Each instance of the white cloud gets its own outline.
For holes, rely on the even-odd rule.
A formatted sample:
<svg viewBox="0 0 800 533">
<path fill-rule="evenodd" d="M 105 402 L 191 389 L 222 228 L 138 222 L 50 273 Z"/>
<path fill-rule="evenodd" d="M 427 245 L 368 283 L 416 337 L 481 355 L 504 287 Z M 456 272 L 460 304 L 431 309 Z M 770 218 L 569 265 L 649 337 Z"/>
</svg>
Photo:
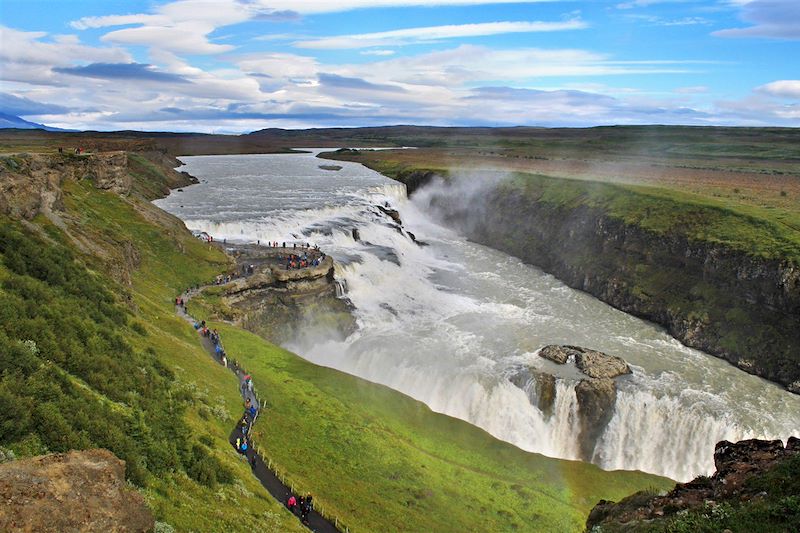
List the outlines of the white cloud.
<svg viewBox="0 0 800 533">
<path fill-rule="evenodd" d="M 360 52 L 361 55 L 378 56 L 390 56 L 395 54 L 395 51 L 391 50 L 383 49 L 378 49 L 374 50 L 365 50 Z"/>
<path fill-rule="evenodd" d="M 281 11 L 293 11 L 303 14 L 311 14 L 337 12 L 359 9 L 395 7 L 428 6 L 456 6 L 525 3 L 537 3 L 559 1 L 557 0 L 300 0 L 256 0 L 251 3 Z"/>
<path fill-rule="evenodd" d="M 545 32 L 582 29 L 587 27 L 586 23 L 576 19 L 566 21 L 552 22 L 529 21 L 499 22 L 421 27 L 381 32 L 328 37 L 295 42 L 293 45 L 300 48 L 321 49 L 353 49 L 377 46 L 397 46 L 425 42 L 431 42 L 445 39 L 484 36 L 513 33 Z"/>
<path fill-rule="evenodd" d="M 145 46 L 176 53 L 197 54 L 216 54 L 232 50 L 234 46 L 213 43 L 208 36 L 218 28 L 246 21 L 258 15 L 259 11 L 257 6 L 233 0 L 179 0 L 155 8 L 152 14 L 115 15 L 96 17 L 85 17 L 72 22 L 72 26 L 78 29 L 99 28 L 122 26 L 134 26 L 111 31 L 102 37 L 102 41 L 120 44 Z"/>
<path fill-rule="evenodd" d="M 751 25 L 747 27 L 726 29 L 721 30 L 711 33 L 716 36 L 738 38 L 751 37 L 757 37 L 794 40 L 800 39 L 800 3 L 796 0 L 753 0 L 748 2 L 738 2 L 742 7 L 742 19 Z"/>
<path fill-rule="evenodd" d="M 800 80 L 778 80 L 759 87 L 755 90 L 761 93 L 776 97 L 794 99 L 800 100 Z"/>
<path fill-rule="evenodd" d="M 709 87 L 705 86 L 688 86 L 686 87 L 681 87 L 674 89 L 674 92 L 680 94 L 700 94 L 709 92 Z"/>
</svg>

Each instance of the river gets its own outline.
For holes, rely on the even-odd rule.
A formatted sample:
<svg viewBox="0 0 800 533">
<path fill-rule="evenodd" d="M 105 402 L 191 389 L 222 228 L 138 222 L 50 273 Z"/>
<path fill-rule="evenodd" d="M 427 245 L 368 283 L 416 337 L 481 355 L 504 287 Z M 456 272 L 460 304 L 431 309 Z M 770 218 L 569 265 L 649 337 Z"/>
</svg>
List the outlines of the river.
<svg viewBox="0 0 800 533">
<path fill-rule="evenodd" d="M 403 186 L 356 163 L 336 162 L 341 171 L 323 170 L 315 150 L 307 154 L 290 154 L 181 157 L 182 168 L 202 181 L 154 203 L 184 220 L 189 229 L 211 233 L 217 240 L 311 242 L 337 259 L 336 276 L 357 311 L 358 331 L 344 340 L 312 330 L 286 346 L 305 358 L 388 386 L 426 403 L 435 411 L 463 419 L 522 449 L 554 457 L 579 458 L 577 400 L 566 379 L 558 382 L 554 412 L 548 417 L 532 404 L 529 391 L 513 385 L 508 379 L 522 368 L 546 365 L 535 351 L 547 344 L 576 344 L 623 357 L 633 366 L 633 375 L 620 378 L 615 412 L 594 451 L 593 462 L 606 469 L 638 469 L 684 481 L 713 471 L 713 449 L 716 441 L 750 438 L 785 438 L 800 433 L 800 397 L 737 369 L 722 360 L 683 346 L 658 327 L 619 311 L 504 253 L 471 242 L 433 221 L 423 200 L 407 200 Z M 393 226 L 377 205 L 398 209 L 405 228 L 428 246 L 420 246 Z M 353 239 L 352 228 L 358 229 L 360 242 Z"/>
</svg>

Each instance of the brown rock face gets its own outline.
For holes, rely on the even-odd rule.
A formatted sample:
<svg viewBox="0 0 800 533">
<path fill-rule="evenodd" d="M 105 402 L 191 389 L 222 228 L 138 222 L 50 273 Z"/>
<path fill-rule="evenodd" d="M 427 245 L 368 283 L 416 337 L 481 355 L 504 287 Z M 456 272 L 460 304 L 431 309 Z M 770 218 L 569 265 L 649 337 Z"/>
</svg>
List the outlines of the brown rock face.
<svg viewBox="0 0 800 533">
<path fill-rule="evenodd" d="M 593 378 L 613 378 L 621 375 L 630 374 L 631 370 L 627 363 L 619 357 L 592 350 L 584 349 L 580 349 L 576 356 L 576 366 L 585 374 Z"/>
<path fill-rule="evenodd" d="M 151 532 L 155 525 L 154 519 L 142 496 L 137 492 L 128 488 L 124 477 L 125 463 L 107 450 L 95 449 L 42 456 L 14 461 L 0 466 L 0 531 L 37 532 Z"/>
<path fill-rule="evenodd" d="M 554 345 L 549 345 L 542 348 L 539 352 L 539 356 L 549 360 L 558 364 L 565 364 L 570 356 L 575 354 L 575 351 L 571 347 Z"/>
<path fill-rule="evenodd" d="M 527 392 L 526 387 L 529 382 L 533 382 L 535 390 L 535 396 L 531 396 L 528 392 L 528 398 L 531 404 L 535 406 L 547 417 L 553 416 L 552 415 L 556 397 L 556 379 L 553 375 L 536 370 L 532 368 L 522 370 L 509 379 L 513 384 Z"/>
</svg>

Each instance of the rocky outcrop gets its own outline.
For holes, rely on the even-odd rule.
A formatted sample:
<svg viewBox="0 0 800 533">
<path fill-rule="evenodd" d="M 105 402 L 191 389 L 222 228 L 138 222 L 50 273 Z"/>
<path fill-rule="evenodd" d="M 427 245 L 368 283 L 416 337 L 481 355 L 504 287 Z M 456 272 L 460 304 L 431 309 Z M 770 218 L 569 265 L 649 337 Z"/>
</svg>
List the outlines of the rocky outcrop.
<svg viewBox="0 0 800 533">
<path fill-rule="evenodd" d="M 542 348 L 539 352 L 539 356 L 559 364 L 565 364 L 571 359 L 582 373 L 592 378 L 614 378 L 618 376 L 631 373 L 631 369 L 622 358 L 606 354 L 598 351 L 576 346 L 562 345 L 549 345 Z"/>
<path fill-rule="evenodd" d="M 556 379 L 553 375 L 533 369 L 529 369 L 517 373 L 510 378 L 511 382 L 520 388 L 525 389 L 530 383 L 534 389 L 532 394 L 529 394 L 529 401 L 536 407 L 548 418 L 552 416 L 557 392 L 556 389 Z"/>
<path fill-rule="evenodd" d="M 557 393 L 557 380 L 574 388 L 578 406 L 579 440 L 579 449 L 583 460 L 592 461 L 594 457 L 594 450 L 606 427 L 614 415 L 617 393 L 616 377 L 631 373 L 631 369 L 625 361 L 619 357 L 577 346 L 561 345 L 548 345 L 537 351 L 540 357 L 558 365 L 564 365 L 566 372 L 560 375 L 554 368 L 546 370 L 534 365 L 520 369 L 508 378 L 512 383 L 525 391 L 531 404 L 538 408 L 546 418 L 553 414 Z"/>
<path fill-rule="evenodd" d="M 93 449 L 21 459 L 0 465 L 0 531 L 35 532 L 99 532 L 147 532 L 155 529 L 154 519 L 141 494 L 128 487 L 125 478 L 125 463 L 107 450 Z"/>
<path fill-rule="evenodd" d="M 9 215 L 30 220 L 42 211 L 46 213 L 60 208 L 62 197 L 62 184 L 68 180 L 78 181 L 89 180 L 98 188 L 126 195 L 131 189 L 132 179 L 127 170 L 127 156 L 125 152 L 111 152 L 109 153 L 81 155 L 63 154 L 21 154 L 0 157 L 0 212 Z"/>
<path fill-rule="evenodd" d="M 733 443 L 724 440 L 716 444 L 714 456 L 716 471 L 711 477 L 701 476 L 687 483 L 680 483 L 671 491 L 664 495 L 637 493 L 617 503 L 601 500 L 591 511 L 586 524 L 586 530 L 623 531 L 663 530 L 657 523 L 695 509 L 712 508 L 728 501 L 738 505 L 754 501 L 768 501 L 770 497 L 781 498 L 787 489 L 779 483 L 763 481 L 765 476 L 772 475 L 777 467 L 785 467 L 788 461 L 796 461 L 795 457 L 800 455 L 800 439 L 790 436 L 785 447 L 780 440 L 770 441 L 752 439 Z M 785 468 L 784 477 L 794 478 L 793 468 Z M 785 494 L 796 499 L 797 493 Z M 777 475 L 779 481 L 782 475 Z"/>
<path fill-rule="evenodd" d="M 597 443 L 614 413 L 617 389 L 613 378 L 631 373 L 631 369 L 622 358 L 578 346 L 560 345 L 547 345 L 538 352 L 539 356 L 560 365 L 571 362 L 588 378 L 580 380 L 575 387 L 576 396 L 579 408 L 580 424 L 579 444 L 582 457 L 586 460 L 591 460 Z"/>
<path fill-rule="evenodd" d="M 597 443 L 614 414 L 617 394 L 616 383 L 611 379 L 607 378 L 593 379 L 582 379 L 575 387 L 576 396 L 579 408 L 580 422 L 579 445 L 582 459 L 591 460 Z"/>
<path fill-rule="evenodd" d="M 289 270 L 285 269 L 285 262 L 279 259 L 286 253 L 281 249 L 247 245 L 233 245 L 228 247 L 228 252 L 235 256 L 240 267 L 252 265 L 254 270 L 253 274 L 235 279 L 224 288 L 223 299 L 224 305 L 220 310 L 224 318 L 277 344 L 297 339 L 304 335 L 319 334 L 348 336 L 356 327 L 350 302 L 337 294 L 333 260 L 329 255 L 317 266 Z"/>
</svg>

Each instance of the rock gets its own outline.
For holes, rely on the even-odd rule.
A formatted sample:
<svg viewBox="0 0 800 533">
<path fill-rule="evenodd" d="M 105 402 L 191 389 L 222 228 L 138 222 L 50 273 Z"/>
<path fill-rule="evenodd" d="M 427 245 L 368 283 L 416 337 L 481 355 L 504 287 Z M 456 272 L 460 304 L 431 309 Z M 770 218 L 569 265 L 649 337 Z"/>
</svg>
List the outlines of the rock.
<svg viewBox="0 0 800 533">
<path fill-rule="evenodd" d="M 512 383 L 521 389 L 525 390 L 528 395 L 529 402 L 536 407 L 548 418 L 552 415 L 556 397 L 556 378 L 551 375 L 532 368 L 525 368 L 509 378 Z M 533 382 L 533 395 L 528 388 L 529 383 Z"/>
<path fill-rule="evenodd" d="M 567 361 L 570 355 L 575 353 L 567 346 L 549 345 L 542 348 L 539 352 L 539 356 L 549 360 L 558 364 L 565 364 Z"/>
<path fill-rule="evenodd" d="M 732 443 L 724 440 L 716 444 L 714 456 L 716 471 L 711 477 L 701 476 L 687 483 L 678 483 L 674 489 L 665 495 L 638 493 L 630 496 L 617 503 L 602 501 L 591 511 L 586 524 L 587 532 L 598 525 L 604 531 L 639 530 L 636 526 L 646 526 L 645 529 L 663 529 L 650 522 L 662 518 L 667 519 L 684 509 L 703 509 L 734 501 L 736 505 L 765 498 L 769 495 L 762 489 L 763 483 L 750 483 L 751 480 L 760 478 L 770 472 L 776 472 L 775 468 L 800 452 L 800 439 L 789 437 L 785 448 L 779 439 L 770 441 L 753 439 Z M 791 492 L 791 486 L 783 487 L 779 485 L 774 488 L 778 495 Z"/>
<path fill-rule="evenodd" d="M 402 221 L 398 211 L 390 208 L 378 205 L 378 209 L 391 218 L 393 221 L 402 226 Z"/>
<path fill-rule="evenodd" d="M 539 356 L 559 364 L 564 364 L 572 357 L 578 369 L 586 375 L 592 378 L 612 378 L 622 375 L 631 373 L 631 369 L 622 358 L 606 354 L 598 351 L 576 346 L 561 345 L 547 345 L 540 350 Z"/>
<path fill-rule="evenodd" d="M 356 240 L 356 242 L 360 241 L 360 233 L 358 229 L 357 228 L 353 228 L 351 231 L 352 236 L 355 242 Z"/>
<path fill-rule="evenodd" d="M 582 458 L 587 461 L 591 461 L 594 449 L 606 426 L 613 416 L 616 399 L 616 386 L 613 380 L 609 378 L 592 378 L 581 380 L 575 387 L 576 396 L 579 407 L 580 423 L 579 444 Z"/>
<path fill-rule="evenodd" d="M 107 450 L 93 449 L 21 459 L 0 465 L 0 530 L 27 532 L 59 532 L 70 531 L 93 532 L 138 532 L 153 531 L 155 521 L 141 494 L 129 488 L 124 477 L 126 463 Z"/>
<path fill-rule="evenodd" d="M 610 355 L 597 351 L 580 348 L 576 348 L 578 352 L 575 359 L 576 365 L 584 374 L 593 378 L 613 378 L 621 375 L 630 374 L 631 370 L 628 364 L 622 358 Z"/>
</svg>

